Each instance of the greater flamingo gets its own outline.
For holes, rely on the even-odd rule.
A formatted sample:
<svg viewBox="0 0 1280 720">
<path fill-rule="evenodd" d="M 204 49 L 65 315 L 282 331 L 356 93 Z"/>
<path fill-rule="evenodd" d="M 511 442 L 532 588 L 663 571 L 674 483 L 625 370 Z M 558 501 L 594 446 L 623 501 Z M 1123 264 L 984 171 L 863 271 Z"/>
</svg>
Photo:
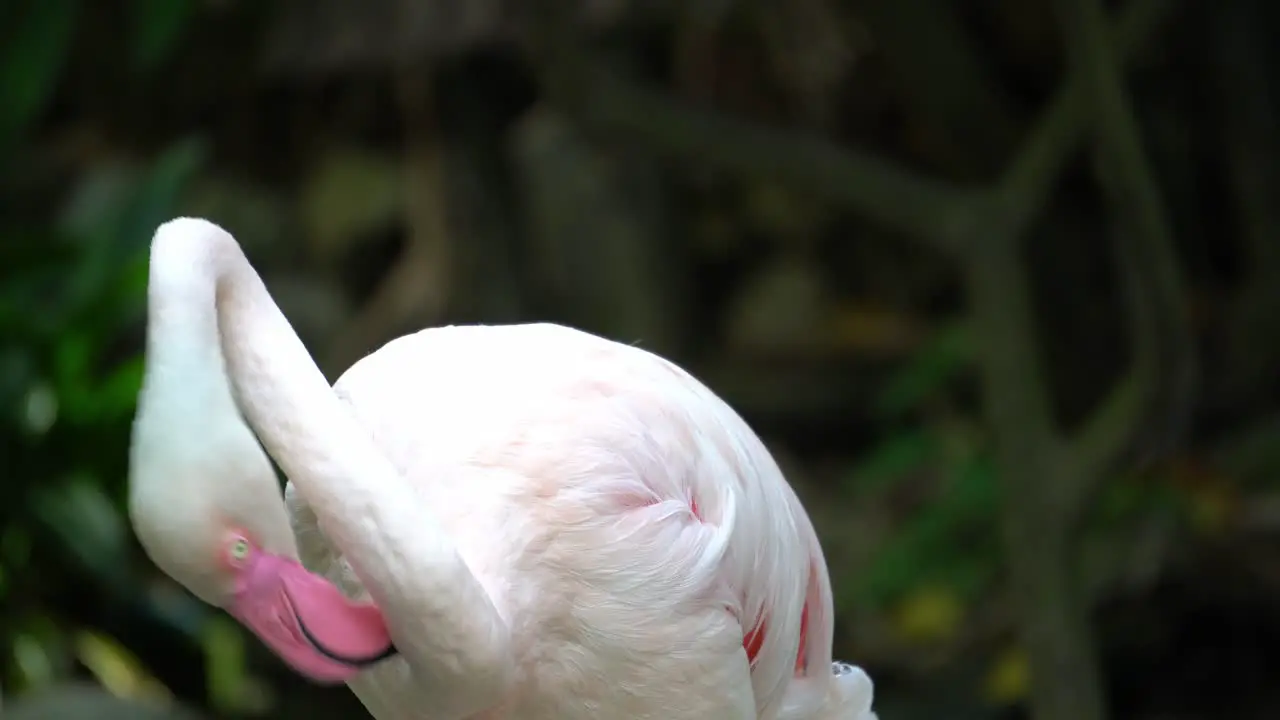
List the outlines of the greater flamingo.
<svg viewBox="0 0 1280 720">
<path fill-rule="evenodd" d="M 151 245 L 145 370 L 130 455 L 130 514 L 137 536 L 157 566 L 204 601 L 226 609 L 298 672 L 318 682 L 345 682 L 378 720 L 722 720 L 872 720 L 872 683 L 862 669 L 832 660 L 833 611 L 829 574 L 810 520 L 761 441 L 728 405 L 679 367 L 641 349 L 551 324 L 441 327 L 401 337 L 358 362 L 330 387 L 230 234 L 204 219 L 179 218 L 159 226 Z M 284 498 L 263 446 L 289 479 Z"/>
</svg>

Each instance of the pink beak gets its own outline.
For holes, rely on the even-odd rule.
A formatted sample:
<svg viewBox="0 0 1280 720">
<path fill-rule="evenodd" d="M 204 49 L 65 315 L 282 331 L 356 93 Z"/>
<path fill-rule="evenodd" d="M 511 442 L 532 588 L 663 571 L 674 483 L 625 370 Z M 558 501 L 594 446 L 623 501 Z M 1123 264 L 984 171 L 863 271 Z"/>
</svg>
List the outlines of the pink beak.
<svg viewBox="0 0 1280 720">
<path fill-rule="evenodd" d="M 259 551 L 251 554 L 239 575 L 237 589 L 229 611 L 297 672 L 318 683 L 335 684 L 348 681 L 364 669 L 396 653 L 381 611 L 371 603 L 357 603 L 348 599 L 330 582 L 306 570 L 296 561 Z"/>
</svg>

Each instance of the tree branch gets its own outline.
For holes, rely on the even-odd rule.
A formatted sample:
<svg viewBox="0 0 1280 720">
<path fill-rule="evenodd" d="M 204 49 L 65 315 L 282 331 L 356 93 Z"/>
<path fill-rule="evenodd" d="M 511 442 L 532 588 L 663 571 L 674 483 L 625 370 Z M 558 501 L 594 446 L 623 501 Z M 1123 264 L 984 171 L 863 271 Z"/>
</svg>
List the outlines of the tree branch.
<svg viewBox="0 0 1280 720">
<path fill-rule="evenodd" d="M 975 330 L 979 339 L 984 407 L 996 441 L 996 459 L 1005 499 L 1002 526 L 1012 585 L 1020 615 L 1020 630 L 1032 667 L 1031 715 L 1038 720 L 1104 720 L 1107 712 L 1084 588 L 1076 576 L 1071 530 L 1104 469 L 1095 453 L 1097 432 L 1126 442 L 1137 422 L 1109 402 L 1091 424 L 1081 447 L 1069 445 L 1055 426 L 1031 315 L 1027 273 L 1021 262 L 1018 242 L 1046 199 L 1080 133 L 1084 118 L 1094 120 L 1100 74 L 1110 79 L 1108 124 L 1128 119 L 1128 139 L 1113 137 L 1106 153 L 1125 163 L 1124 184 L 1141 208 L 1132 243 L 1142 242 L 1141 255 L 1160 265 L 1154 294 L 1137 293 L 1135 300 L 1181 294 L 1159 202 L 1137 146 L 1137 131 L 1127 105 L 1117 105 L 1119 69 L 1097 0 L 1059 0 L 1076 14 L 1084 3 L 1091 6 L 1082 33 L 1079 14 L 1066 35 L 1072 59 L 1087 55 L 1089 65 L 1074 60 L 1064 87 L 1040 121 L 995 191 L 1004 212 L 1002 225 L 986 238 L 974 238 L 961 258 Z M 1131 2 L 1121 32 L 1151 29 L 1168 2 Z M 1122 406 L 1143 407 L 1145 396 L 1132 401 L 1134 384 L 1126 383 L 1113 395 Z M 1154 344 L 1144 335 L 1136 336 L 1143 349 Z M 1140 332 L 1147 333 L 1152 323 L 1143 323 Z M 1150 309 L 1137 302 L 1134 310 Z M 1096 452 L 1115 452 L 1106 446 Z"/>
<path fill-rule="evenodd" d="M 1035 124 L 1032 133 L 995 192 L 932 180 L 893 162 L 821 140 L 695 108 L 606 69 L 581 51 L 558 23 L 544 21 L 528 46 L 550 96 L 590 129 L 620 137 L 675 158 L 709 164 L 726 171 L 769 179 L 808 192 L 855 212 L 933 248 L 954 254 L 964 252 L 963 244 L 971 239 L 994 235 L 1016 236 L 1036 215 L 1079 140 L 1084 123 L 1079 100 L 1085 89 L 1074 79 L 1065 83 Z M 1142 45 L 1171 6 L 1171 0 L 1134 0 L 1122 11 L 1111 32 L 1126 58 Z"/>
<path fill-rule="evenodd" d="M 1152 301 L 1180 303 L 1180 284 L 1160 201 L 1141 152 L 1136 124 L 1120 85 L 1120 72 L 1098 0 L 1058 0 L 1072 63 L 1066 86 L 996 190 L 1006 210 L 1004 226 L 986 242 L 970 244 L 963 258 L 968 296 L 982 353 L 984 406 L 996 440 L 996 458 L 1005 500 L 1002 524 L 1012 583 L 1020 613 L 1020 627 L 1032 668 L 1031 711 L 1036 720 L 1104 720 L 1106 713 L 1101 677 L 1089 624 L 1089 605 L 1076 575 L 1071 531 L 1103 469 L 1098 453 L 1113 454 L 1114 448 L 1097 444 L 1097 432 L 1125 443 L 1137 421 L 1108 403 L 1085 432 L 1083 445 L 1069 445 L 1053 425 L 1047 387 L 1036 348 L 1026 274 L 1017 242 L 1048 194 L 1080 124 L 1068 118 L 1089 117 L 1105 155 L 1116 163 L 1112 193 L 1132 212 L 1133 231 L 1126 234 L 1133 255 L 1155 264 L 1151 293 L 1134 293 L 1134 309 L 1149 317 Z M 1146 321 L 1134 330 L 1144 354 L 1134 371 L 1141 374 L 1155 341 L 1146 335 L 1168 329 Z M 1144 389 L 1127 382 L 1113 396 L 1125 407 L 1142 407 Z M 1132 4 L 1131 12 L 1146 9 Z"/>
<path fill-rule="evenodd" d="M 1131 329 L 1134 341 L 1131 369 L 1079 435 L 1076 445 L 1086 484 L 1073 490 L 1067 501 L 1072 508 L 1083 507 L 1095 484 L 1129 448 L 1159 399 L 1174 403 L 1160 414 L 1167 418 L 1180 416 L 1188 403 L 1194 380 L 1193 341 L 1187 321 L 1183 285 L 1169 222 L 1159 190 L 1144 153 L 1135 113 L 1124 87 L 1114 51 L 1104 32 L 1103 10 L 1098 0 L 1057 0 L 1057 8 L 1067 41 L 1073 73 L 1084 86 L 1103 187 L 1121 221 L 1119 260 L 1131 308 Z M 1162 387 L 1161 375 L 1168 377 L 1169 385 Z"/>
<path fill-rule="evenodd" d="M 995 191 L 1002 221 L 999 230 L 1006 236 L 1021 235 L 1041 209 L 1081 139 L 1085 125 L 1088 92 L 1087 81 L 1080 73 L 1072 72 L 1035 123 L 1022 149 L 1013 160 Z M 1119 12 L 1119 18 L 1107 28 L 1117 53 L 1127 63 L 1152 35 L 1156 27 L 1169 16 L 1174 0 L 1133 0 Z"/>
<path fill-rule="evenodd" d="M 773 180 L 826 199 L 938 249 L 952 245 L 959 231 L 978 221 L 979 193 L 927 178 L 891 162 L 819 138 L 800 135 L 702 110 L 598 67 L 578 68 L 582 75 L 574 96 L 559 95 L 557 101 L 568 108 L 587 128 L 620 136 L 668 156 L 705 163 L 725 171 Z"/>
<path fill-rule="evenodd" d="M 1083 71 L 1076 69 L 1069 73 L 1063 87 L 1039 117 L 1024 145 L 994 189 L 992 206 L 998 209 L 983 235 L 974 237 L 966 244 L 968 255 L 977 255 L 976 243 L 1009 246 L 1011 253 L 1043 206 L 1084 131 L 1091 82 Z M 1119 385 L 1089 421 L 1076 444 L 1081 467 L 1078 480 L 1062 494 L 1075 498 L 1067 502 L 1074 513 L 1087 497 L 1088 490 L 1077 486 L 1092 486 L 1099 470 L 1126 446 L 1147 405 L 1149 395 L 1140 384 L 1129 379 Z M 1100 33 L 1109 34 L 1118 50 L 1126 60 L 1132 57 L 1172 9 L 1172 0 L 1132 0 L 1121 13 L 1121 17 L 1109 31 L 1101 24 Z M 1040 357 L 1031 349 L 1020 360 L 1021 367 L 1013 372 L 1021 377 L 1022 422 L 1030 421 L 1045 433 L 1051 428 L 1052 411 Z M 1025 280 L 996 280 L 1005 287 L 1011 303 L 1024 294 L 1010 287 Z M 1017 324 L 1027 329 L 1027 336 L 1018 343 L 1034 346 L 1031 317 L 1022 318 Z M 1137 334 L 1144 357 L 1159 350 L 1146 352 L 1148 331 Z M 1172 263 L 1172 249 L 1154 251 L 1154 257 Z M 1168 242 L 1158 241 L 1154 244 L 1167 249 Z M 1115 60 L 1108 47 L 1108 60 Z M 1002 382 L 1011 376 L 1001 373 Z M 1009 336 L 1000 335 L 1002 344 Z M 1005 327 L 1014 327 L 1012 319 Z"/>
<path fill-rule="evenodd" d="M 336 335 L 324 357 L 326 369 L 338 374 L 404 328 L 437 321 L 444 312 L 452 293 L 449 283 L 453 266 L 453 243 L 448 226 L 439 132 L 435 125 L 435 111 L 428 102 L 432 71 L 429 67 L 412 66 L 396 72 L 396 90 L 407 133 L 403 167 L 405 174 L 405 215 L 406 235 L 403 250 L 381 279 L 365 303 Z"/>
<path fill-rule="evenodd" d="M 966 177 L 988 177 L 1004 163 L 1008 154 L 1015 146 L 1021 130 L 1019 121 L 1010 100 L 980 60 L 978 49 L 963 25 L 957 4 L 930 0 L 869 0 L 858 5 L 858 18 L 869 26 L 876 43 L 877 53 L 885 58 L 895 77 L 895 91 L 903 94 L 916 116 L 930 123 L 945 136 L 947 148 L 945 153 Z"/>
<path fill-rule="evenodd" d="M 1103 720 L 1105 714 L 1099 671 L 1089 623 L 1089 604 L 1073 571 L 1076 564 L 1069 522 L 1060 505 L 1058 488 L 1078 486 L 1080 469 L 1053 424 L 1032 319 L 1028 275 L 1013 236 L 1003 236 L 999 242 L 976 243 L 962 263 L 978 353 L 984 414 L 995 441 L 994 456 L 1002 494 L 1001 524 L 1012 592 L 1019 618 L 1019 630 L 1031 667 L 1031 716 L 1037 720 Z"/>
</svg>

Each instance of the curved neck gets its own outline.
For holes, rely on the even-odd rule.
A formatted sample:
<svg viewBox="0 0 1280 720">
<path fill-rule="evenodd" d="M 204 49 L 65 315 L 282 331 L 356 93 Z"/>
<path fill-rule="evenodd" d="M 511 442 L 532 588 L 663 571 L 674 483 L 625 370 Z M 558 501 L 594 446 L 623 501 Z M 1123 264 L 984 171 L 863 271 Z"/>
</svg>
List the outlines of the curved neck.
<svg viewBox="0 0 1280 720">
<path fill-rule="evenodd" d="M 269 453 L 289 476 L 331 543 L 342 553 L 388 620 L 394 642 L 411 666 L 440 691 L 442 683 L 467 683 L 461 672 L 481 673 L 469 680 L 492 702 L 495 682 L 505 686 L 509 675 L 506 629 L 488 597 L 447 536 L 391 462 L 377 449 L 366 431 L 343 406 L 229 233 L 203 220 L 179 219 L 160 227 L 153 241 L 151 255 L 152 302 L 160 293 L 167 308 L 191 307 L 193 314 L 216 306 L 216 332 L 206 338 L 208 347 L 186 346 L 194 356 L 223 357 L 237 405 Z M 458 698 L 459 708 L 474 702 Z"/>
<path fill-rule="evenodd" d="M 156 458 L 172 459 L 152 475 L 162 476 L 173 471 L 169 464 L 200 456 L 191 449 L 208 445 L 208 437 L 239 433 L 250 436 L 234 400 L 218 338 L 218 321 L 211 283 L 201 273 L 197 263 L 182 263 L 163 258 L 167 253 L 161 251 L 162 263 L 153 262 L 149 279 L 146 342 L 146 367 L 138 404 L 138 416 L 134 430 L 134 451 L 140 457 L 130 464 L 133 470 L 143 467 L 149 471 Z M 203 432 L 193 431 L 197 418 Z"/>
</svg>

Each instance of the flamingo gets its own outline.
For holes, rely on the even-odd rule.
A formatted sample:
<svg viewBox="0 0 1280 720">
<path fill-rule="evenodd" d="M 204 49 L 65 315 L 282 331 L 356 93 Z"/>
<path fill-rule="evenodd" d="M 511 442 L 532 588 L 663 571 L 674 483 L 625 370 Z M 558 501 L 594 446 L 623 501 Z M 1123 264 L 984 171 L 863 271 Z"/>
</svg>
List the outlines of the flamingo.
<svg viewBox="0 0 1280 720">
<path fill-rule="evenodd" d="M 874 720 L 871 680 L 855 665 L 832 662 L 833 596 L 822 551 L 808 516 L 761 441 L 730 407 L 681 368 L 644 350 L 555 324 L 439 327 L 400 337 L 354 364 L 331 388 L 231 235 L 210 221 L 181 217 L 160 225 L 151 242 L 145 370 L 130 448 L 129 514 L 140 543 L 156 566 L 203 601 L 229 612 L 295 671 L 317 683 L 345 683 L 377 720 L 774 720 Z M 283 498 L 269 455 L 289 479 Z"/>
</svg>

